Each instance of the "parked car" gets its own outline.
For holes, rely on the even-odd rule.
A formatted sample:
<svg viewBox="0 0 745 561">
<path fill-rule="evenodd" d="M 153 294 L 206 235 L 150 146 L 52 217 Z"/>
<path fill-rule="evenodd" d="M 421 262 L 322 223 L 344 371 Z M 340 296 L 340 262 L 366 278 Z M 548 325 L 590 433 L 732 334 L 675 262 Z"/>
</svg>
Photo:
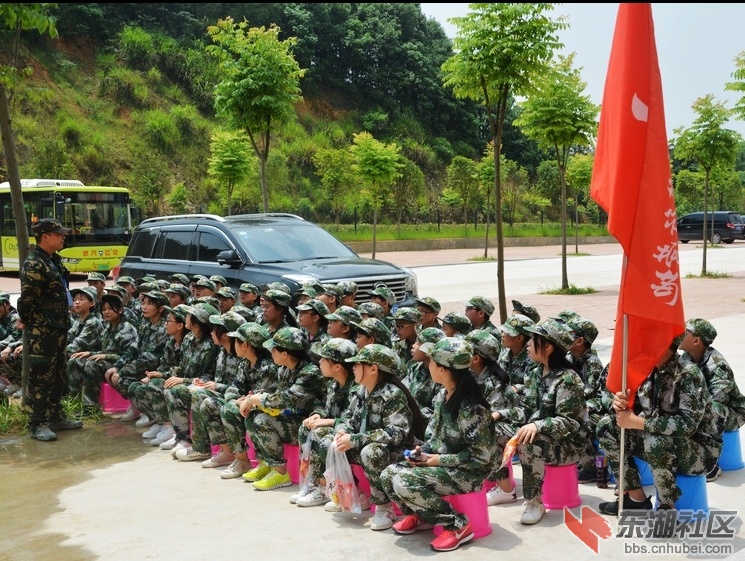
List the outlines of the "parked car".
<svg viewBox="0 0 745 561">
<path fill-rule="evenodd" d="M 706 228 L 708 240 L 715 244 L 724 243 L 730 244 L 737 240 L 745 239 L 744 226 L 739 213 L 730 211 L 714 211 L 707 213 Z M 677 219 L 678 240 L 684 244 L 691 240 L 704 240 L 704 212 L 694 212 Z M 713 221 L 713 233 L 712 230 L 712 219 Z"/>
<path fill-rule="evenodd" d="M 113 270 L 114 278 L 126 275 L 136 279 L 148 275 L 167 280 L 173 273 L 183 273 L 190 277 L 200 274 L 205 276 L 222 275 L 235 290 L 246 281 L 260 287 L 276 281 L 285 282 L 295 294 L 303 284 L 314 282 L 337 283 L 342 280 L 351 280 L 358 284 L 358 302 L 369 301 L 369 291 L 382 281 L 395 293 L 398 303 L 409 302 L 418 295 L 416 277 L 412 271 L 381 260 L 362 258 L 321 227 L 292 214 L 270 213 L 237 215 L 224 217 L 208 214 L 173 215 L 146 219 L 135 228 L 127 252 L 118 269 Z"/>
</svg>

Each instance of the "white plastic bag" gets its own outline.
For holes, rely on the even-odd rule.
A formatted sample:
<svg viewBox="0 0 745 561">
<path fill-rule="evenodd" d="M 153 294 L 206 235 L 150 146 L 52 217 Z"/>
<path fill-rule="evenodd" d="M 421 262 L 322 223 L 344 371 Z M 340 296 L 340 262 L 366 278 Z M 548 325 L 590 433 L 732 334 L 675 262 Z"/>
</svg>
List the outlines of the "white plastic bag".
<svg viewBox="0 0 745 561">
<path fill-rule="evenodd" d="M 345 453 L 338 450 L 333 442 L 328 450 L 326 461 L 326 470 L 324 474 L 326 481 L 326 493 L 327 497 L 340 507 L 341 510 L 350 512 L 354 514 L 361 514 L 362 510 L 360 505 L 358 492 L 349 462 Z"/>
</svg>

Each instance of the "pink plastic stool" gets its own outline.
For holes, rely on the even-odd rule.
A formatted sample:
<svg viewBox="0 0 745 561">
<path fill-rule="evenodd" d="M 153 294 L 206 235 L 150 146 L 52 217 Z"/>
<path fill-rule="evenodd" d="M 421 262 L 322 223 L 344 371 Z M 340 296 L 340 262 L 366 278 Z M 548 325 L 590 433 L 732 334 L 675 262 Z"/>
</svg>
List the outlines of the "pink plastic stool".
<svg viewBox="0 0 745 561">
<path fill-rule="evenodd" d="M 250 438 L 246 432 L 245 439 L 248 447 L 247 452 L 247 457 L 253 468 L 258 465 L 258 461 L 255 454 L 255 448 Z"/>
<path fill-rule="evenodd" d="M 481 491 L 447 496 L 443 497 L 457 512 L 466 515 L 474 532 L 474 538 L 476 539 L 491 535 L 492 529 L 489 518 L 488 507 L 486 496 L 486 488 L 482 487 Z M 438 525 L 432 530 L 436 536 L 441 534 L 443 530 L 442 526 Z"/>
<path fill-rule="evenodd" d="M 300 454 L 299 445 L 284 443 L 284 456 L 286 463 L 287 470 L 290 475 L 293 484 L 297 484 L 299 480 Z"/>
<path fill-rule="evenodd" d="M 357 481 L 357 488 L 359 493 L 364 493 L 368 498 L 371 496 L 371 492 L 369 480 L 366 475 L 363 467 L 358 464 L 350 464 L 353 475 Z M 395 502 L 392 502 L 394 512 L 398 517 L 403 514 Z M 370 507 L 371 512 L 374 513 L 377 505 L 371 504 Z"/>
<path fill-rule="evenodd" d="M 124 398 L 113 388 L 109 384 L 104 382 L 102 385 L 100 393 L 99 402 L 104 412 L 109 413 L 119 413 L 126 412 L 130 406 L 130 401 Z"/>
<path fill-rule="evenodd" d="M 567 464 L 558 466 L 546 465 L 544 479 L 542 489 L 542 501 L 546 509 L 553 510 L 561 510 L 565 507 L 572 508 L 580 505 L 582 501 L 579 492 L 577 469 L 576 464 Z"/>
</svg>

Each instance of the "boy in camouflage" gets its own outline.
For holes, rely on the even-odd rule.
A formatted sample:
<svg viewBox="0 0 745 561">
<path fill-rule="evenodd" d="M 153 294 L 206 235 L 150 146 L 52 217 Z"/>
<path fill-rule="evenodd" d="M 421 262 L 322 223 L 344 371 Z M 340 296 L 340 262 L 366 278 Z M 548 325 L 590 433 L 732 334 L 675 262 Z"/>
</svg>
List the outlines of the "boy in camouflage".
<svg viewBox="0 0 745 561">
<path fill-rule="evenodd" d="M 419 332 L 412 347 L 412 361 L 408 364 L 402 381 L 416 401 L 423 416 L 428 421 L 433 415 L 433 399 L 438 392 L 440 388 L 431 377 L 429 370 L 430 357 L 422 351 L 422 346 L 427 343 L 435 343 L 446 336 L 440 328 L 428 327 Z"/>
<path fill-rule="evenodd" d="M 2 291 L 0 295 L 0 391 L 12 397 L 16 392 L 20 397 L 22 382 L 22 362 L 21 358 L 23 333 L 18 326 L 19 316 L 17 311 L 12 306 L 10 302 L 10 293 Z"/>
<path fill-rule="evenodd" d="M 512 314 L 500 328 L 502 347 L 498 361 L 499 365 L 508 375 L 511 383 L 518 395 L 522 395 L 524 391 L 525 381 L 538 366 L 535 361 L 530 358 L 528 351 L 528 343 L 531 338 L 530 328 L 536 324 L 528 317 L 520 314 Z"/>
<path fill-rule="evenodd" d="M 97 298 L 97 293 L 94 287 L 86 287 L 70 290 L 73 301 L 73 309 L 75 313 L 75 318 L 68 334 L 68 343 L 66 349 L 68 358 L 75 353 L 93 350 L 101 347 L 101 337 L 104 327 L 102 320 L 91 312 Z M 75 370 L 69 366 L 73 363 L 68 362 L 67 368 L 68 386 L 68 391 L 71 396 L 82 396 L 83 384 L 83 372 L 79 369 Z"/>
</svg>

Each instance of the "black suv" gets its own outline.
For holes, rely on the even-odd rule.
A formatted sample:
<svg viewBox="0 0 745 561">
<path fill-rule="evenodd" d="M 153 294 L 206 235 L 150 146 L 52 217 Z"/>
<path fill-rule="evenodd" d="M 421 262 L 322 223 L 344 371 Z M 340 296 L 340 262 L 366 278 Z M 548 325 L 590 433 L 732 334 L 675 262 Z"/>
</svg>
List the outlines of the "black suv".
<svg viewBox="0 0 745 561">
<path fill-rule="evenodd" d="M 740 240 L 745 239 L 744 228 L 739 213 L 728 211 L 707 212 L 706 227 L 707 239 L 716 245 L 722 242 L 729 244 L 733 243 L 736 239 Z M 677 219 L 678 240 L 684 244 L 691 240 L 704 240 L 704 212 L 694 212 Z M 713 234 L 712 231 L 712 218 L 713 220 Z"/>
<path fill-rule="evenodd" d="M 342 280 L 351 280 L 358 284 L 358 303 L 369 300 L 369 291 L 382 281 L 394 292 L 399 303 L 417 296 L 417 282 L 413 272 L 384 261 L 362 258 L 321 227 L 292 214 L 269 213 L 228 216 L 224 217 L 208 214 L 175 215 L 146 219 L 135 228 L 127 252 L 118 269 L 113 270 L 114 279 L 125 275 L 136 279 L 148 275 L 167 280 L 173 273 L 183 273 L 190 277 L 200 274 L 207 276 L 222 274 L 233 288 L 237 289 L 241 283 L 250 282 L 260 287 L 275 281 L 285 282 L 294 293 L 304 284 L 312 282 L 337 283 Z"/>
</svg>

